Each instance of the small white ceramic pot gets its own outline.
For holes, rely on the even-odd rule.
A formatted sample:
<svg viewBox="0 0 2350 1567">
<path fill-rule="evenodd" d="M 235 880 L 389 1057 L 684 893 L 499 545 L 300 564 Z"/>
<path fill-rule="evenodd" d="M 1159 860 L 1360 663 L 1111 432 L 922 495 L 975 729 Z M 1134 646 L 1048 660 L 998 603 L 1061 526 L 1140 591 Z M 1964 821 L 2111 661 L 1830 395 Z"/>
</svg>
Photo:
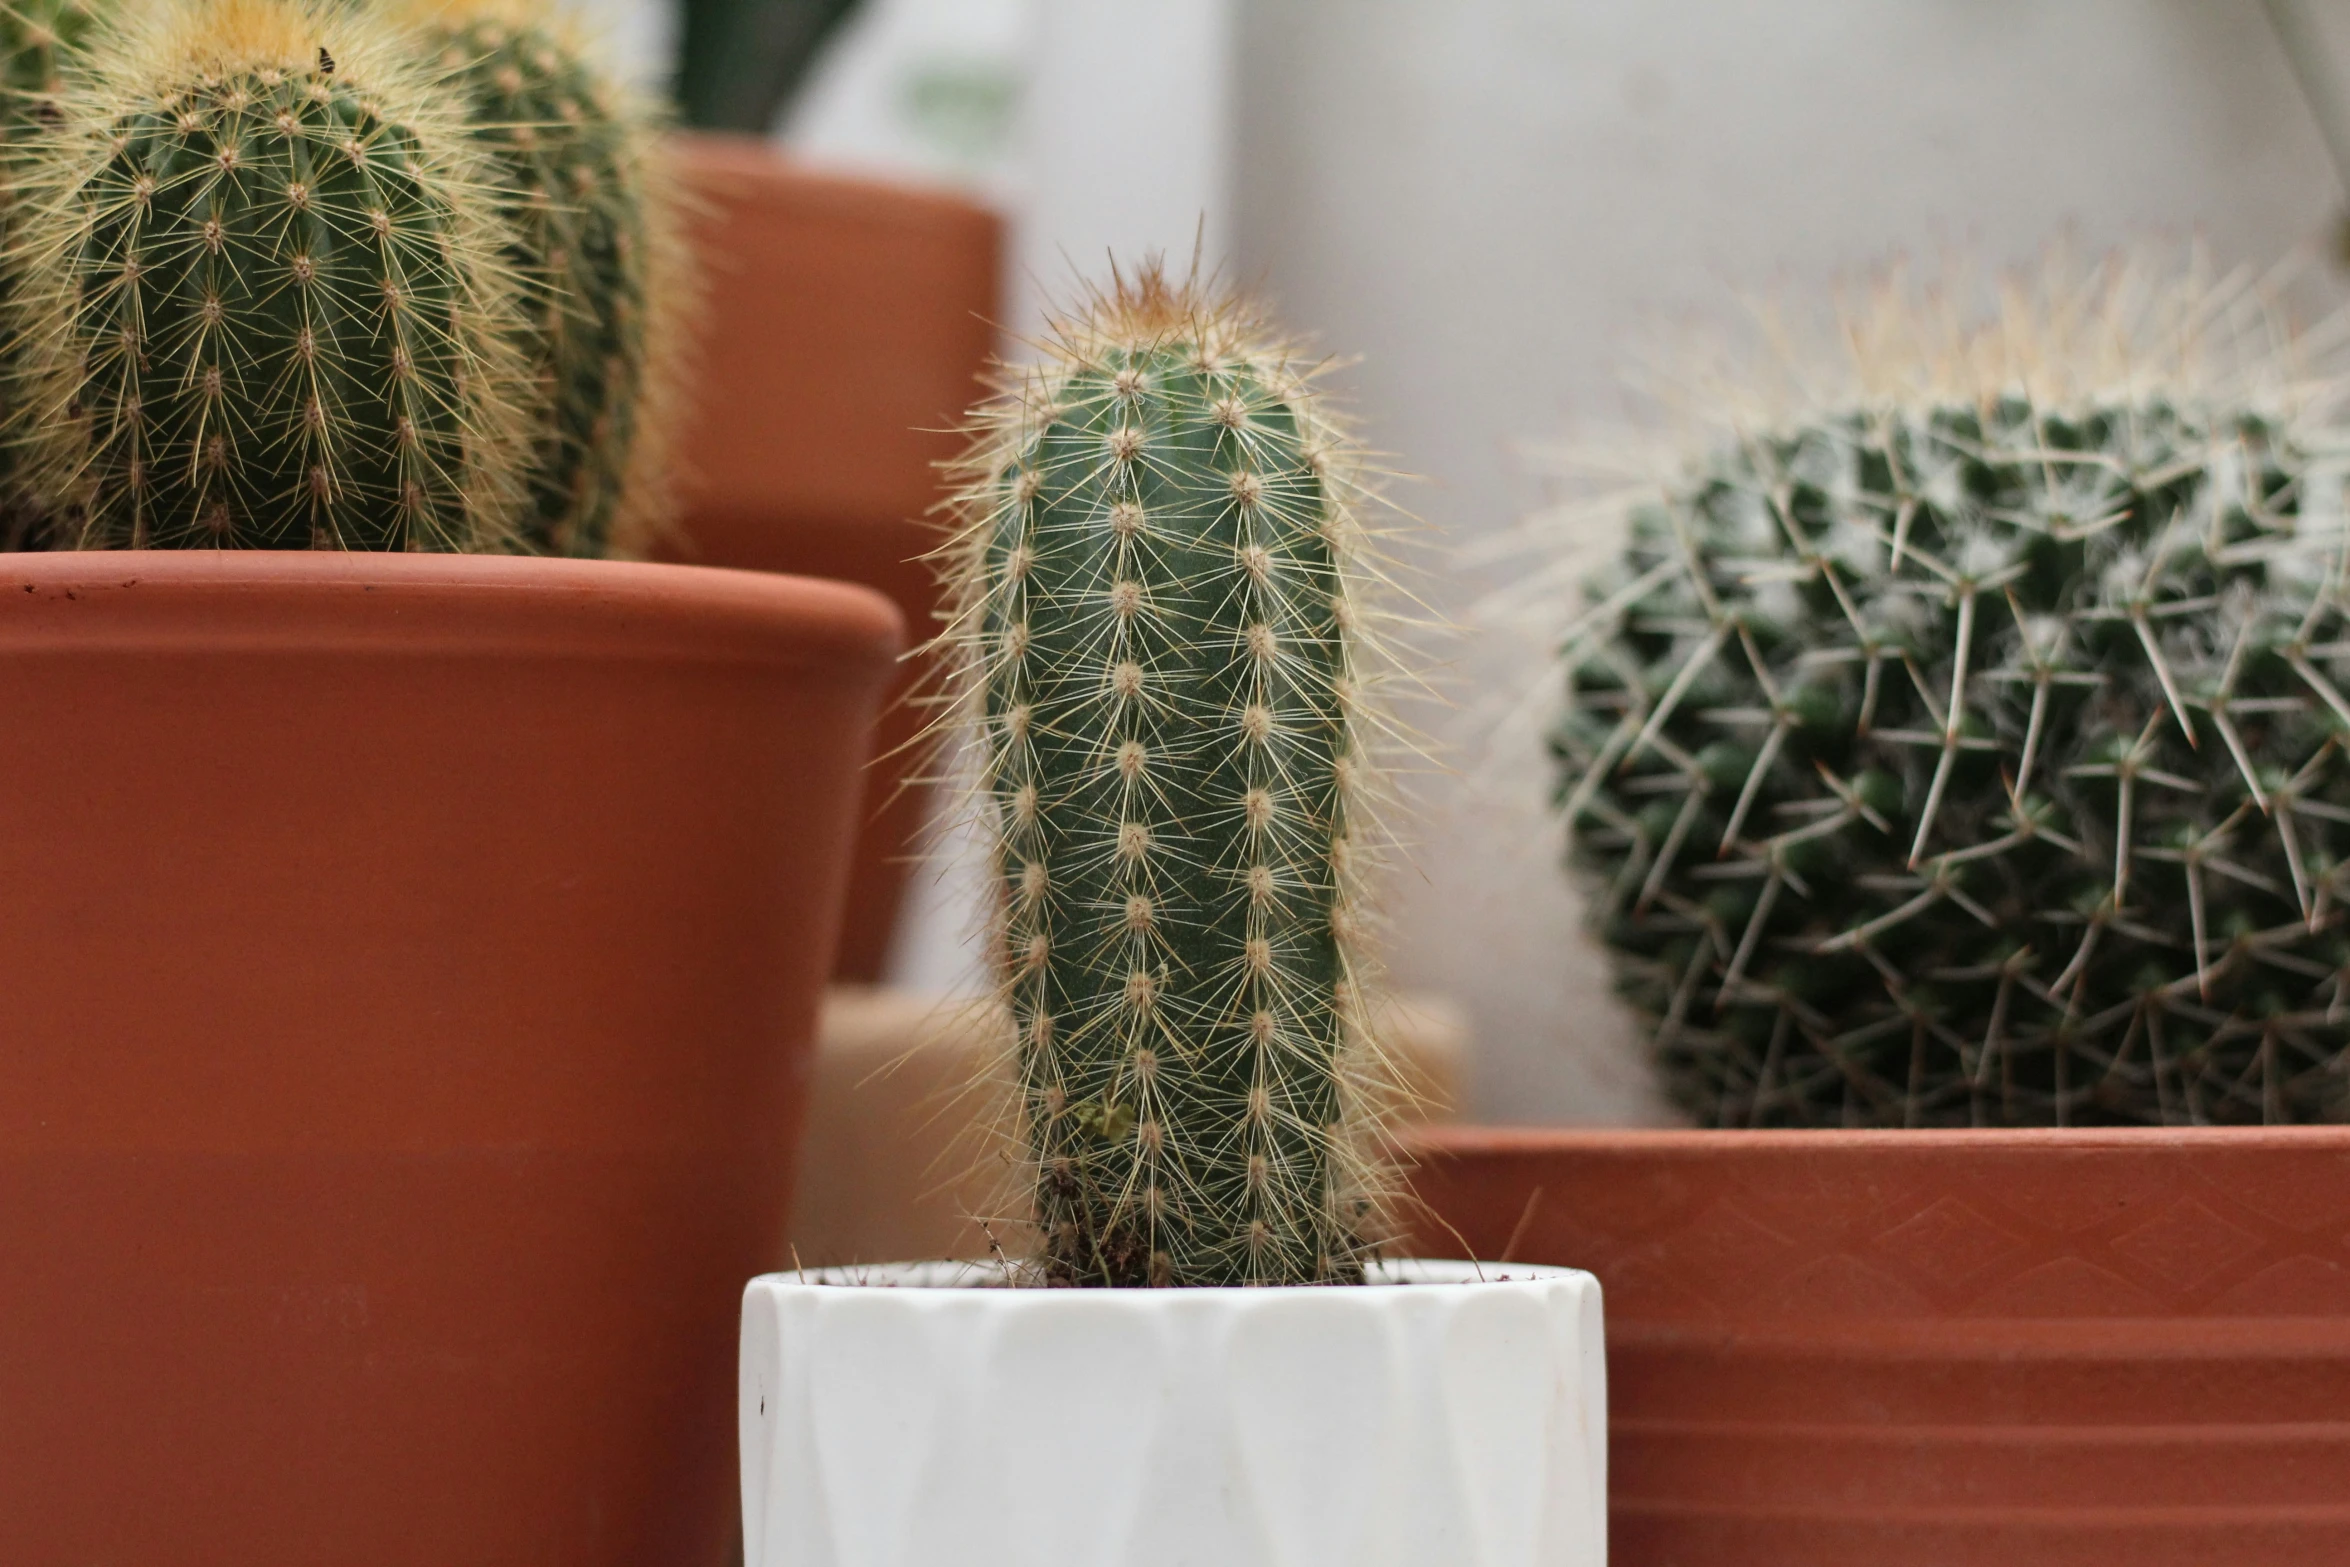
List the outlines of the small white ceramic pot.
<svg viewBox="0 0 2350 1567">
<path fill-rule="evenodd" d="M 767 1275 L 747 1287 L 742 1328 L 740 1432 L 747 1567 L 1385 1567 L 1603 1567 L 1606 1545 L 1605 1380 L 1599 1283 L 1585 1272 L 1529 1266 L 1410 1261 L 1380 1267 L 1367 1287 L 1121 1290 L 1009 1288 L 994 1268 L 940 1263 Z"/>
</svg>

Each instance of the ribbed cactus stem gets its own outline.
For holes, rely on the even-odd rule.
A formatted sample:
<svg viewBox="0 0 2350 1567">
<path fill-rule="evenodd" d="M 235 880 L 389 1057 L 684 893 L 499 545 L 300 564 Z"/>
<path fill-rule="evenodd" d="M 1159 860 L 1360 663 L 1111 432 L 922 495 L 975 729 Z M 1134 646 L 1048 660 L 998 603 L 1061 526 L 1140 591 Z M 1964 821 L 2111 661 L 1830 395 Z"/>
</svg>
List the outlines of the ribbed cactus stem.
<svg viewBox="0 0 2350 1567">
<path fill-rule="evenodd" d="M 34 472 L 66 508 L 67 533 L 85 545 L 455 549 L 497 544 L 510 530 L 519 405 L 511 355 L 513 289 L 501 266 L 487 178 L 403 42 L 353 9 L 302 0 L 194 0 L 157 9 L 93 50 L 86 80 L 63 97 L 63 124 L 27 168 L 24 216 Z"/>
<path fill-rule="evenodd" d="M 686 338 L 679 319 L 689 302 L 674 183 L 662 175 L 656 114 L 600 66 L 578 23 L 542 0 L 415 0 L 409 5 L 429 49 L 463 95 L 476 138 L 497 168 L 497 199 L 511 231 L 507 258 L 528 289 L 525 352 L 538 398 L 524 543 L 556 554 L 636 553 L 667 523 L 669 428 L 678 399 L 676 358 Z"/>
<path fill-rule="evenodd" d="M 1017 1028 L 1021 1092 L 1046 1273 L 1057 1282 L 1108 1285 L 1280 1284 L 1358 1279 L 1368 1236 L 1350 1074 L 1358 1044 L 1354 854 L 1362 779 L 1356 635 L 1357 528 L 1348 501 L 1355 461 L 1282 346 L 1242 312 L 1176 290 L 1151 271 L 1063 326 L 1052 360 L 985 415 L 965 543 L 964 624 L 983 702 L 988 787 L 1000 833 L 1003 986 Z"/>
</svg>

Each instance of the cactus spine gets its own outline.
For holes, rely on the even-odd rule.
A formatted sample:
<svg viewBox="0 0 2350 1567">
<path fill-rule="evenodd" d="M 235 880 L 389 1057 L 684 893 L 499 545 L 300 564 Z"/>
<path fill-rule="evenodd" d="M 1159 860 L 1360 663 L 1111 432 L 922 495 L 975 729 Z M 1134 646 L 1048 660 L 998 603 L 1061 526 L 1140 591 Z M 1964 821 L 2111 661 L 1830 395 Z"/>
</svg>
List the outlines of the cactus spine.
<svg viewBox="0 0 2350 1567">
<path fill-rule="evenodd" d="M 0 61 L 4 61 L 6 98 L 0 101 L 0 137 L 11 143 L 22 140 L 33 129 L 56 117 L 56 100 L 63 89 L 63 66 L 78 54 L 99 14 L 99 8 L 83 0 L 15 0 L 0 9 Z"/>
<path fill-rule="evenodd" d="M 465 96 L 476 137 L 496 163 L 500 204 L 513 233 L 507 257 L 529 290 L 526 353 L 539 396 L 524 543 L 558 555 L 637 554 L 667 522 L 669 431 L 675 409 L 687 287 L 673 182 L 660 177 L 656 115 L 595 64 L 575 24 L 539 0 L 422 0 L 415 11 L 428 46 Z"/>
<path fill-rule="evenodd" d="M 96 45 L 40 156 L 25 164 L 21 243 L 26 262 L 28 455 L 36 482 L 62 505 L 65 536 L 85 546 L 233 546 L 446 549 L 494 547 L 511 534 L 521 412 L 512 349 L 515 288 L 503 265 L 488 176 L 401 36 L 331 0 L 171 0 Z"/>
<path fill-rule="evenodd" d="M 980 722 L 1005 906 L 998 964 L 1018 1037 L 1018 1074 L 1045 1276 L 1053 1282 L 1113 1286 L 1319 1283 L 1360 1279 L 1368 1212 L 1354 1073 L 1361 1062 L 1357 891 L 1365 778 L 1357 454 L 1323 412 L 1291 353 L 1242 307 L 1169 282 L 1153 266 L 1057 325 L 1045 361 L 980 410 L 960 511 L 958 645 Z"/>
<path fill-rule="evenodd" d="M 2120 270 L 1940 343 L 1928 315 L 1895 306 L 1849 324 L 1862 351 L 1842 397 L 1775 417 L 1749 416 L 1634 509 L 1632 539 L 1566 646 L 1569 708 L 1555 735 L 1566 812 L 1584 858 L 1608 884 L 1597 915 L 1629 994 L 1652 1018 L 1669 1087 L 1702 1120 L 1735 1125 L 1921 1125 L 2338 1120 L 2350 1113 L 2350 945 L 2344 938 L 2350 864 L 2350 648 L 2342 381 L 2297 379 L 2264 345 L 2243 353 L 2230 327 L 2264 321 L 2266 300 Z"/>
<path fill-rule="evenodd" d="M 18 201 L 16 165 L 58 122 L 65 64 L 77 57 L 97 21 L 98 9 L 82 0 L 21 0 L 0 8 L 0 141 L 0 313 L 16 293 L 15 273 L 19 264 L 7 237 L 14 228 Z M 0 446 L 0 551 L 44 547 L 51 543 L 48 509 L 21 479 L 16 452 Z M 0 355 L 13 355 L 14 347 L 0 341 Z"/>
</svg>

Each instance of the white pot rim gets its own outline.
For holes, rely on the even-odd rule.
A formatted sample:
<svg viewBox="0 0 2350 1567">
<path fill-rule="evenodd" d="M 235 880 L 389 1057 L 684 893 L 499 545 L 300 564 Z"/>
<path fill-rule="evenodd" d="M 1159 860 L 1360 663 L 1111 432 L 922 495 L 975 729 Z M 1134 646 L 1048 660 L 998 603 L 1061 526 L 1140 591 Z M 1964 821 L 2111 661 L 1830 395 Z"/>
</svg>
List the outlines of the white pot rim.
<svg viewBox="0 0 2350 1567">
<path fill-rule="evenodd" d="M 1403 1290 L 1478 1289 L 1494 1285 L 1548 1282 L 1585 1278 L 1580 1270 L 1549 1265 L 1422 1259 L 1397 1259 L 1372 1262 L 1364 1285 L 1218 1286 L 1145 1289 L 1050 1288 L 1033 1278 L 1020 1278 L 1017 1265 L 998 1261 L 935 1261 L 805 1268 L 766 1275 L 753 1283 L 788 1292 L 855 1289 L 955 1290 L 1013 1288 L 1055 1299 L 1214 1299 L 1240 1296 L 1253 1300 L 1282 1296 L 1381 1295 Z"/>
</svg>

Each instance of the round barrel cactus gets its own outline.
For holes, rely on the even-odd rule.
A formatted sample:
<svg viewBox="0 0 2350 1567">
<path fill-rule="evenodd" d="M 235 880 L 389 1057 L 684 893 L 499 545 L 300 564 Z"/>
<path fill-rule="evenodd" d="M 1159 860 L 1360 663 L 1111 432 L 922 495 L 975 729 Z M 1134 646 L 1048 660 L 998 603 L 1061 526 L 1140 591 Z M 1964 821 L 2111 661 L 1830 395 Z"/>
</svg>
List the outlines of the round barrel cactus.
<svg viewBox="0 0 2350 1567">
<path fill-rule="evenodd" d="M 2118 283 L 2074 310 L 1953 341 L 1935 359 L 1904 358 L 1841 401 L 1743 422 L 1632 508 L 1629 546 L 1588 589 L 1590 605 L 1565 645 L 1566 710 L 1554 733 L 1563 804 L 1626 995 L 1649 1017 L 1667 1085 L 1688 1111 L 1711 1124 L 1931 1126 L 2332 1121 L 2350 1114 L 2345 862 L 2350 859 L 2350 626 L 2344 603 L 2346 446 L 2331 382 L 2215 373 L 2181 346 L 2213 331 L 2213 296 L 2182 289 L 2161 312 Z"/>
</svg>

